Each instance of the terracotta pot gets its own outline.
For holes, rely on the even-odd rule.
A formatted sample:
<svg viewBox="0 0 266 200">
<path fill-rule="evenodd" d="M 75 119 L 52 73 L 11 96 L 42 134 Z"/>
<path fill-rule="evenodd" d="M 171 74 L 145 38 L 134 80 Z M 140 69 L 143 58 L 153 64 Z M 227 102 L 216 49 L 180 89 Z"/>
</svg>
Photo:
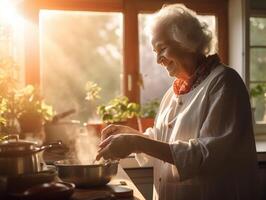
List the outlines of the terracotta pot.
<svg viewBox="0 0 266 200">
<path fill-rule="evenodd" d="M 107 124 L 105 123 L 100 124 L 88 123 L 84 126 L 86 126 L 88 130 L 89 131 L 93 130 L 96 134 L 96 135 L 100 137 L 101 133 L 102 130 L 106 127 L 111 124 L 127 126 L 131 127 L 135 129 L 139 130 L 138 119 L 136 118 L 132 118 L 122 122 L 108 123 Z"/>
<path fill-rule="evenodd" d="M 138 127 L 138 122 L 137 118 L 133 117 L 135 118 L 127 119 L 127 121 L 120 122 L 116 122 L 112 124 L 121 125 L 128 126 L 138 130 L 139 126 Z M 109 125 L 108 123 L 107 125 Z"/>
<path fill-rule="evenodd" d="M 145 132 L 146 129 L 150 127 L 153 127 L 154 123 L 154 118 L 141 118 L 138 120 L 138 124 L 139 128 L 138 126 L 140 132 Z"/>
<path fill-rule="evenodd" d="M 88 123 L 87 122 L 86 127 L 89 132 L 93 132 L 96 136 L 100 136 L 101 134 L 102 129 L 106 126 L 105 124 L 97 123 Z"/>
<path fill-rule="evenodd" d="M 23 113 L 18 120 L 20 125 L 21 133 L 29 133 L 40 132 L 42 128 L 43 124 L 43 120 L 40 114 L 32 112 L 33 113 Z"/>
</svg>

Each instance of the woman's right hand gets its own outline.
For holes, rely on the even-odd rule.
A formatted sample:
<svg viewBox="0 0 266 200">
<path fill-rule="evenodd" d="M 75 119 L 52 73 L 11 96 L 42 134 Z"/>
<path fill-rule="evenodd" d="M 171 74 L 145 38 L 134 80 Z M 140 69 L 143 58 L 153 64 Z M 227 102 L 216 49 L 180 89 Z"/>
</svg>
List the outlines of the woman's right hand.
<svg viewBox="0 0 266 200">
<path fill-rule="evenodd" d="M 101 135 L 101 141 L 105 140 L 107 138 L 112 135 L 127 133 L 128 134 L 141 134 L 141 132 L 139 132 L 139 131 L 128 126 L 119 125 L 115 125 L 111 124 L 112 125 L 109 125 L 105 128 L 102 130 Z"/>
</svg>

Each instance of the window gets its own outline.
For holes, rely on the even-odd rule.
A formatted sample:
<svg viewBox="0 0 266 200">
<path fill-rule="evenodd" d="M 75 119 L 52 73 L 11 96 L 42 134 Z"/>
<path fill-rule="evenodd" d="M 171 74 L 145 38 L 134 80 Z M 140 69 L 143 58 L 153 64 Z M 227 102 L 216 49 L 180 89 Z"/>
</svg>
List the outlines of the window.
<svg viewBox="0 0 266 200">
<path fill-rule="evenodd" d="M 23 35 L 24 29 L 24 23 L 23 19 L 19 16 L 11 5 L 7 4 L 0 4 L 0 53 L 1 65 L 3 60 L 15 62 L 13 63 L 18 66 L 17 69 L 16 74 L 14 74 L 19 81 L 22 86 L 24 82 L 24 33 Z"/>
<path fill-rule="evenodd" d="M 54 107 L 57 112 L 62 112 L 69 108 L 75 108 L 77 112 L 73 117 L 85 122 L 89 120 L 97 120 L 97 116 L 95 112 L 96 108 L 96 104 L 107 103 L 110 99 L 122 94 L 121 93 L 120 75 L 122 71 L 122 13 L 91 12 L 61 11 L 41 10 L 40 14 L 41 66 L 41 83 L 44 95 L 49 103 Z M 85 101 L 86 94 L 85 87 L 87 81 L 91 81 L 96 83 L 102 88 L 101 93 L 101 99 L 94 101 Z"/>
<path fill-rule="evenodd" d="M 30 35 L 25 42 L 26 82 L 40 84 L 48 101 L 53 104 L 58 112 L 74 107 L 79 110 L 77 117 L 84 121 L 93 116 L 93 112 L 90 112 L 93 106 L 84 101 L 85 93 L 84 89 L 86 81 L 94 81 L 102 87 L 102 98 L 101 102 L 105 102 L 111 98 L 120 94 L 128 96 L 130 100 L 143 103 L 154 98 L 160 99 L 162 95 L 172 82 L 161 67 L 156 66 L 153 51 L 149 50 L 150 46 L 148 37 L 143 28 L 145 21 L 149 14 L 161 8 L 165 1 L 161 0 L 156 1 L 142 0 L 119 0 L 95 1 L 73 0 L 48 0 L 44 1 L 25 1 L 25 13 L 30 13 L 28 17 L 35 26 L 27 26 L 26 33 Z M 203 15 L 205 20 L 213 26 L 218 33 L 218 41 L 219 53 L 224 63 L 227 63 L 227 1 L 211 1 L 207 0 L 200 3 L 196 1 L 180 2 Z M 151 90 L 155 85 L 154 81 L 160 81 L 160 88 L 156 90 Z M 139 74 L 142 74 L 145 88 L 141 88 L 141 78 Z M 152 78 L 160 73 L 160 80 Z M 152 70 L 153 74 L 146 73 Z"/>
<path fill-rule="evenodd" d="M 250 46 L 249 44 L 250 52 L 250 70 L 249 78 L 250 82 L 251 102 L 254 109 L 254 117 L 257 123 L 266 123 L 265 107 L 266 89 L 266 37 L 265 39 L 266 31 L 266 17 L 250 17 Z"/>
</svg>

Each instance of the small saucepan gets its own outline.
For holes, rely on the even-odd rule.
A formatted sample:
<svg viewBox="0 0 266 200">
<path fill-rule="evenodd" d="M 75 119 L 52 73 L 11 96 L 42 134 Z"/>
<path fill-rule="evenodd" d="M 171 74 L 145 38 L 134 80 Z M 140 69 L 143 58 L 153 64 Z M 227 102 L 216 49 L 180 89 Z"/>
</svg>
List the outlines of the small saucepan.
<svg viewBox="0 0 266 200">
<path fill-rule="evenodd" d="M 35 143 L 30 141 L 24 140 L 20 140 L 18 135 L 8 135 L 4 140 L 0 142 L 0 175 L 7 176 L 16 176 L 22 174 L 31 174 L 39 172 L 43 169 L 44 163 L 42 156 L 42 152 L 47 149 L 55 147 L 61 146 L 61 142 L 52 143 L 43 146 L 39 146 Z"/>
<path fill-rule="evenodd" d="M 100 164 L 81 164 L 76 160 L 61 160 L 54 163 L 57 168 L 59 178 L 63 180 L 63 181 L 75 183 L 76 187 L 81 187 L 85 188 L 95 186 L 102 186 L 107 184 L 111 179 L 111 178 L 117 174 L 118 166 L 118 161 L 110 161 Z"/>
</svg>

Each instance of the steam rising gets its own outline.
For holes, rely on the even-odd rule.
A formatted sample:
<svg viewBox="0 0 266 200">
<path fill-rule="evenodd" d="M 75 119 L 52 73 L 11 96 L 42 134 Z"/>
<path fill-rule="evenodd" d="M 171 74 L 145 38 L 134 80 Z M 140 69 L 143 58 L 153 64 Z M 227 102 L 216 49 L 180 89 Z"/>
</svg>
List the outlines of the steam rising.
<svg viewBox="0 0 266 200">
<path fill-rule="evenodd" d="M 94 162 L 97 154 L 98 149 L 98 145 L 100 141 L 100 140 L 99 136 L 98 138 L 96 132 L 92 129 L 90 129 L 83 127 L 78 135 L 76 140 L 75 143 L 75 152 L 76 158 L 80 164 L 88 165 L 89 164 L 98 164 Z"/>
</svg>

